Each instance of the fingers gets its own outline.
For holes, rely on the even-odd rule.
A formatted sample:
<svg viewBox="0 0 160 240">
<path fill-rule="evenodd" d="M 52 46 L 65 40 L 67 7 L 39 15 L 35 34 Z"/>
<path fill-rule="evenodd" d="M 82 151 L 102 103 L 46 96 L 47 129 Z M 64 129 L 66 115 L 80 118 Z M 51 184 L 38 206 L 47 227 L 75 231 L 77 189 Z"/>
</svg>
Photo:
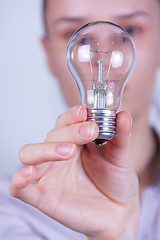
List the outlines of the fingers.
<svg viewBox="0 0 160 240">
<path fill-rule="evenodd" d="M 37 187 L 33 184 L 30 183 L 34 180 L 34 179 L 36 175 L 36 170 L 33 166 L 29 166 L 22 169 L 16 173 L 14 175 L 12 178 L 11 183 L 10 181 L 9 191 L 11 195 L 20 199 L 25 202 L 30 204 L 33 205 L 38 202 L 40 195 L 40 193 Z"/>
<path fill-rule="evenodd" d="M 53 129 L 52 132 L 51 130 L 47 136 L 46 142 L 67 142 L 74 143 L 78 145 L 83 145 L 88 143 L 94 140 L 98 135 L 99 130 L 97 124 L 93 122 L 81 122 L 83 123 L 78 123 L 70 126 Z"/>
<path fill-rule="evenodd" d="M 67 111 L 59 116 L 56 123 L 56 128 L 50 131 L 47 136 L 46 141 L 47 142 L 67 142 L 74 143 L 78 145 L 81 145 L 86 144 L 92 141 L 97 137 L 98 133 L 98 128 L 96 124 L 91 122 L 86 122 L 87 117 L 87 113 L 86 108 L 82 105 L 78 105 L 71 108 Z"/>
<path fill-rule="evenodd" d="M 56 161 L 67 160 L 72 158 L 76 152 L 77 147 L 76 146 L 76 145 L 71 143 L 67 143 L 63 142 L 65 143 L 49 143 L 29 144 L 22 147 L 19 153 L 19 157 L 21 161 L 24 165 L 32 165 L 39 164 L 50 161 Z"/>
<path fill-rule="evenodd" d="M 56 122 L 56 127 L 61 127 L 73 124 L 80 122 L 86 121 L 87 116 L 87 112 L 85 107 L 82 105 L 78 105 L 76 106 L 75 106 L 71 108 L 64 113 L 59 116 Z"/>
<path fill-rule="evenodd" d="M 24 165 L 33 165 L 51 161 L 57 161 L 68 160 L 72 158 L 76 154 L 77 146 L 78 145 L 82 145 L 92 141 L 97 137 L 98 133 L 98 126 L 94 123 L 90 122 L 86 122 L 84 123 L 80 123 L 65 127 L 59 128 L 57 128 L 51 131 L 48 135 L 45 143 L 31 144 L 26 145 L 22 147 L 19 153 L 19 157 L 21 161 Z"/>
<path fill-rule="evenodd" d="M 115 137 L 111 140 L 105 145 L 103 146 L 102 151 L 103 155 L 112 163 L 121 167 L 129 167 L 131 163 L 129 161 L 129 157 L 128 157 L 130 146 L 131 129 L 132 121 L 130 114 L 126 112 L 119 112 L 117 115 L 116 132 Z"/>
</svg>

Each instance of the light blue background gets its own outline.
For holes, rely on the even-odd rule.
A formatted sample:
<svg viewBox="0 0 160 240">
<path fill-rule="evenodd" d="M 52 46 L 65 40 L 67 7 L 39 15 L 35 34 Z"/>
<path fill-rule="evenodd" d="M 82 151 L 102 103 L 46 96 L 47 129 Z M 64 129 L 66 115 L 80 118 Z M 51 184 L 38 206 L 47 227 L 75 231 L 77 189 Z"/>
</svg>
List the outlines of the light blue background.
<svg viewBox="0 0 160 240">
<path fill-rule="evenodd" d="M 41 0 L 0 0 L 0 176 L 10 175 L 20 167 L 20 164 L 18 158 L 18 152 L 21 146 L 27 143 L 40 142 L 44 141 L 47 133 L 54 125 L 56 117 L 65 109 L 62 98 L 59 91 L 56 80 L 51 76 L 46 66 L 46 61 L 40 40 L 42 34 L 41 11 Z"/>
</svg>

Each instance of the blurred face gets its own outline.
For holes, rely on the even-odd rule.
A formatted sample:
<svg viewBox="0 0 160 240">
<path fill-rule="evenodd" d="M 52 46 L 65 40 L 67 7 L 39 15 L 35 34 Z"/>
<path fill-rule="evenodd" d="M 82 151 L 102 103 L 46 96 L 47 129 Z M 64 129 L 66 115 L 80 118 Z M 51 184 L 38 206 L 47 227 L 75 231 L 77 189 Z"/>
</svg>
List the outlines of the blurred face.
<svg viewBox="0 0 160 240">
<path fill-rule="evenodd" d="M 129 111 L 134 118 L 140 113 L 147 110 L 149 106 L 150 98 L 157 68 L 159 67 L 160 57 L 160 46 L 159 42 L 160 36 L 160 4 L 158 0 L 109 0 L 83 0 L 79 1 L 71 0 L 61 0 L 57 1 L 53 0 L 47 0 L 46 19 L 47 31 L 47 35 L 44 41 L 45 48 L 47 53 L 49 66 L 52 72 L 58 79 L 65 98 L 69 105 L 74 105 L 79 103 L 79 96 L 77 88 L 67 68 L 65 58 L 66 49 L 68 41 L 71 36 L 78 28 L 87 23 L 92 21 L 101 20 L 109 21 L 119 25 L 126 29 L 132 37 L 136 46 L 137 54 L 137 61 L 135 70 L 128 82 L 124 91 L 121 109 Z"/>
</svg>

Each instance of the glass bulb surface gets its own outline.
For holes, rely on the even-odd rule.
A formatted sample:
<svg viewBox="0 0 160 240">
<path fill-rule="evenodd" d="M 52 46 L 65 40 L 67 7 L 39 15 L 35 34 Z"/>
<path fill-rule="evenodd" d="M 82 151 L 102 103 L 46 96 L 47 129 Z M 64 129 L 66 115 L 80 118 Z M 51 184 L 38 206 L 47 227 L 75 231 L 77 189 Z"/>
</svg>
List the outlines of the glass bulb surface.
<svg viewBox="0 0 160 240">
<path fill-rule="evenodd" d="M 79 90 L 81 102 L 87 109 L 88 113 L 88 120 L 95 121 L 99 127 L 99 135 L 96 141 L 98 145 L 114 137 L 116 129 L 116 110 L 120 107 L 123 91 L 127 81 L 129 78 L 134 68 L 136 60 L 136 50 L 132 39 L 128 33 L 121 27 L 110 22 L 102 21 L 97 21 L 88 24 L 82 27 L 74 33 L 70 39 L 67 47 L 66 56 L 67 66 L 77 85 Z"/>
</svg>

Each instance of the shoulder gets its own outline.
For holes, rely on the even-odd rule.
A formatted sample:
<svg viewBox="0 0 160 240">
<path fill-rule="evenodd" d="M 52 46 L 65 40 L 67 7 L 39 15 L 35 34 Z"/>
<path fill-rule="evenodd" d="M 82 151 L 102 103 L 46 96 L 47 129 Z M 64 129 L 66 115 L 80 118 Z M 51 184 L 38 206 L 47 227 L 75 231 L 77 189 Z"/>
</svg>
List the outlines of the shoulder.
<svg viewBox="0 0 160 240">
<path fill-rule="evenodd" d="M 157 183 L 149 187 L 144 193 L 141 203 L 141 209 L 140 228 L 140 236 L 139 240 L 144 240 L 142 239 L 149 240 L 155 240 L 160 239 L 160 181 L 157 182 Z"/>
</svg>

